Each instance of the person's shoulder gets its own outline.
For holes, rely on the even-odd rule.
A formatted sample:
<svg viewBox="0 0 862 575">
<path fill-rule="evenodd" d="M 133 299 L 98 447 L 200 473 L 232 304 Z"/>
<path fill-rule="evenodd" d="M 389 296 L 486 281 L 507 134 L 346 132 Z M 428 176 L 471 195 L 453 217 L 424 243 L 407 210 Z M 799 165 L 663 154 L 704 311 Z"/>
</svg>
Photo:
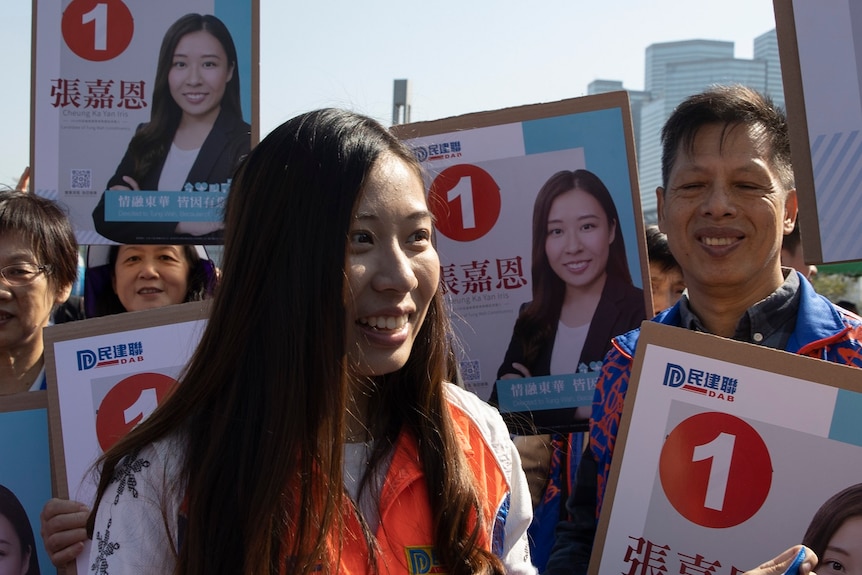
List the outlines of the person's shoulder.
<svg viewBox="0 0 862 575">
<path fill-rule="evenodd" d="M 178 477 L 183 466 L 186 448 L 186 441 L 185 434 L 179 433 L 174 433 L 144 446 L 137 450 L 128 454 L 120 461 L 115 470 L 114 479 L 123 481 L 123 477 L 134 476 L 144 477 L 148 476 L 154 479 L 169 479 L 168 483 L 172 483 L 170 479 Z"/>
<path fill-rule="evenodd" d="M 455 384 L 446 382 L 444 386 L 447 398 L 450 404 L 471 416 L 478 419 L 493 418 L 500 415 L 496 409 L 491 406 L 480 398 L 474 393 Z"/>
<path fill-rule="evenodd" d="M 492 458 L 505 477 L 509 477 L 516 466 L 517 454 L 508 429 L 498 411 L 473 393 L 455 385 L 446 383 L 445 389 L 456 431 L 464 449 L 472 451 L 474 457 Z"/>
<path fill-rule="evenodd" d="M 504 439 L 509 440 L 509 433 L 498 410 L 480 398 L 474 393 L 451 383 L 445 383 L 445 389 L 449 404 L 461 414 L 460 418 L 456 417 L 456 424 L 463 429 L 467 426 L 472 426 L 479 430 L 486 441 L 493 445 Z"/>
</svg>

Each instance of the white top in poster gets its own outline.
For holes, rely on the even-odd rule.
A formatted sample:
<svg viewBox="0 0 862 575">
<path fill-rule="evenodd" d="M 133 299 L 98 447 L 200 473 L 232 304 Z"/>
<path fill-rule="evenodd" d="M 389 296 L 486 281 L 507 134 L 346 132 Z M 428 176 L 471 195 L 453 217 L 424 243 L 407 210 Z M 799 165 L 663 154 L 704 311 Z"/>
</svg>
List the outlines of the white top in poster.
<svg viewBox="0 0 862 575">
<path fill-rule="evenodd" d="M 251 125 L 256 123 L 257 0 L 149 0 L 143 3 L 118 0 L 34 0 L 33 147 L 32 158 L 34 191 L 66 207 L 80 244 L 116 243 L 215 244 L 222 243 L 221 215 L 235 168 L 254 142 Z"/>
<path fill-rule="evenodd" d="M 709 572 L 715 575 L 733 575 L 756 566 L 801 541 L 815 513 L 831 496 L 862 481 L 862 426 L 858 415 L 862 406 L 862 370 L 646 321 L 642 329 L 623 414 L 608 487 L 590 567 L 592 575 L 630 573 L 636 564 L 651 571 L 661 569 L 670 573 Z M 722 382 L 715 390 L 703 385 L 706 381 Z"/>
<path fill-rule="evenodd" d="M 461 372 L 466 387 L 481 397 L 495 402 L 512 428 L 512 415 L 531 414 L 521 433 L 528 433 L 532 424 L 545 430 L 571 430 L 587 420 L 574 417 L 574 408 L 590 404 L 597 373 L 612 336 L 637 327 L 645 317 L 646 301 L 642 219 L 638 197 L 628 98 L 621 92 L 395 127 L 395 132 L 411 146 L 425 169 L 430 208 L 434 212 L 442 279 L 458 337 Z M 540 299 L 547 308 L 540 322 L 549 334 L 539 345 L 512 330 L 530 302 L 538 309 Z M 532 267 L 538 249 L 543 262 Z"/>
<path fill-rule="evenodd" d="M 93 463 L 113 444 L 150 415 L 172 389 L 195 349 L 205 327 L 207 306 L 198 301 L 148 311 L 127 313 L 47 327 L 45 331 L 54 462 L 59 496 L 92 505 L 95 497 L 98 474 L 93 473 Z M 87 573 L 89 552 L 85 550 L 77 560 L 78 573 Z"/>
</svg>

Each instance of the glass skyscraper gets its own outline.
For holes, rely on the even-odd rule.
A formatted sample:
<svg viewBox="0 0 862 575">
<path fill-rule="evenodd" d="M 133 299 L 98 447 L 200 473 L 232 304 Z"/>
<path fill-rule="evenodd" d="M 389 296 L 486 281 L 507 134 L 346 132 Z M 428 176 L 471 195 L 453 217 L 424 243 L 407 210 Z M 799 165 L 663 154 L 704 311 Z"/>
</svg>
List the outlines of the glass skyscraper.
<svg viewBox="0 0 862 575">
<path fill-rule="evenodd" d="M 628 90 L 631 104 L 633 128 L 638 158 L 639 187 L 644 218 L 648 223 L 656 222 L 656 205 L 655 188 L 661 185 L 661 156 L 660 133 L 662 126 L 675 107 L 688 96 L 702 91 L 714 84 L 740 83 L 769 95 L 783 108 L 784 100 L 776 32 L 772 30 L 754 39 L 753 59 L 735 59 L 733 42 L 709 40 L 691 40 L 653 44 L 647 47 L 645 54 L 645 88 L 641 91 Z M 597 80 L 590 83 L 587 93 L 594 94 L 625 89 L 620 81 Z"/>
</svg>

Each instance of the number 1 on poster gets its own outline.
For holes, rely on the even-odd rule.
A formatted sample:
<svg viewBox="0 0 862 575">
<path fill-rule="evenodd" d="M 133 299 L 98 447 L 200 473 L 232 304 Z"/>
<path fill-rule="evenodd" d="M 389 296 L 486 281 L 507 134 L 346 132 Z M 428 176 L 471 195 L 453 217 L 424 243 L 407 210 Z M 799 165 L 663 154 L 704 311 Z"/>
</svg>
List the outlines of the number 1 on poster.
<svg viewBox="0 0 862 575">
<path fill-rule="evenodd" d="M 94 23 L 94 50 L 103 51 L 107 49 L 107 4 L 102 3 L 98 3 L 88 12 L 82 15 L 82 24 Z"/>
<path fill-rule="evenodd" d="M 471 229 L 476 227 L 475 218 L 475 213 L 473 199 L 473 191 L 472 176 L 462 176 L 453 189 L 449 190 L 447 197 L 450 203 L 460 199 L 460 203 L 463 229 Z"/>
<path fill-rule="evenodd" d="M 713 440 L 706 444 L 695 446 L 693 454 L 693 462 L 711 459 L 710 470 L 704 506 L 721 512 L 724 504 L 735 440 L 735 436 L 722 432 Z"/>
<path fill-rule="evenodd" d="M 430 187 L 428 204 L 435 217 L 437 230 L 446 237 L 456 241 L 467 242 L 481 238 L 493 228 L 500 214 L 501 205 L 500 188 L 492 176 L 479 166 L 468 164 L 458 164 L 445 169 L 435 178 Z"/>
<path fill-rule="evenodd" d="M 121 0 L 72 0 L 63 12 L 61 23 L 61 33 L 66 44 L 73 53 L 82 59 L 99 62 L 115 58 L 123 53 L 129 45 L 134 34 L 134 19 L 127 5 Z"/>
<path fill-rule="evenodd" d="M 772 465 L 768 448 L 757 430 L 745 421 L 729 414 L 717 412 L 705 412 L 688 417 L 675 426 L 666 437 L 659 457 L 659 477 L 663 491 L 668 501 L 679 514 L 690 522 L 704 527 L 717 528 L 731 527 L 749 519 L 761 508 L 770 491 L 772 479 Z"/>
<path fill-rule="evenodd" d="M 139 417 L 138 423 L 144 421 L 149 415 L 153 413 L 158 405 L 158 399 L 156 391 L 153 387 L 148 389 L 142 389 L 138 397 L 133 404 L 124 410 L 124 419 L 126 424 L 130 424 Z"/>
</svg>

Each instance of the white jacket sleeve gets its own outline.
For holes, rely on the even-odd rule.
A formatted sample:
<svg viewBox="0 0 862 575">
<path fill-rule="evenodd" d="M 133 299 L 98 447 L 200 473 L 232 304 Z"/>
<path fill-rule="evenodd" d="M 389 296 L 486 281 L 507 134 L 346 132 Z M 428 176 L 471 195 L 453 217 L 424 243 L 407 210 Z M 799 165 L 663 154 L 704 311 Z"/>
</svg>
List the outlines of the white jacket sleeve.
<svg viewBox="0 0 862 575">
<path fill-rule="evenodd" d="M 179 501 L 175 494 L 177 463 L 168 445 L 159 443 L 147 447 L 137 454 L 125 457 L 116 468 L 113 479 L 103 496 L 97 512 L 90 552 L 90 572 L 99 575 L 140 575 L 156 573 L 173 573 L 176 561 L 176 554 Z"/>
<path fill-rule="evenodd" d="M 482 433 L 506 478 L 510 489 L 504 527 L 503 545 L 501 558 L 508 573 L 514 575 L 536 575 L 537 571 L 531 561 L 527 531 L 532 521 L 532 504 L 526 477 L 522 468 L 520 457 L 516 447 L 512 441 L 508 429 L 498 411 L 471 392 L 464 390 L 453 385 L 447 385 L 448 398 L 470 415 L 476 425 L 482 429 Z"/>
</svg>

